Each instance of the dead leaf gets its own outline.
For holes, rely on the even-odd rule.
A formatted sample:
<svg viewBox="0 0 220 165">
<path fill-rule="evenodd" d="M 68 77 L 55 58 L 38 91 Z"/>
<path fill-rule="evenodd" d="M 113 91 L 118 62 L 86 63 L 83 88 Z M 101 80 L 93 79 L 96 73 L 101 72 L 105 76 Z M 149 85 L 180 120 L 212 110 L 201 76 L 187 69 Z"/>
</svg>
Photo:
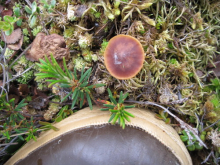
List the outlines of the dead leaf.
<svg viewBox="0 0 220 165">
<path fill-rule="evenodd" d="M 18 43 L 14 44 L 7 45 L 8 48 L 13 50 L 17 50 L 21 49 L 21 47 L 23 43 L 23 34 L 22 36 Z"/>
</svg>

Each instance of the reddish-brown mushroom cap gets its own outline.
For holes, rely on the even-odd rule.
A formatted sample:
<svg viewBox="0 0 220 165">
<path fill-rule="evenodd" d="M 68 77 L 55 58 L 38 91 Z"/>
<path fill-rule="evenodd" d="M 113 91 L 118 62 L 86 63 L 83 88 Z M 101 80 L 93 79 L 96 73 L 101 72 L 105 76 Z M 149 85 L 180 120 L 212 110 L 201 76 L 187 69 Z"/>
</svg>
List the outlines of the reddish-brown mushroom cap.
<svg viewBox="0 0 220 165">
<path fill-rule="evenodd" d="M 135 38 L 131 36 L 127 35 L 117 35 L 110 40 L 106 49 L 104 53 L 104 62 L 107 69 L 113 77 L 117 78 L 118 79 L 129 79 L 135 76 L 141 69 L 143 65 L 144 59 L 145 58 L 144 51 L 140 42 Z"/>
</svg>

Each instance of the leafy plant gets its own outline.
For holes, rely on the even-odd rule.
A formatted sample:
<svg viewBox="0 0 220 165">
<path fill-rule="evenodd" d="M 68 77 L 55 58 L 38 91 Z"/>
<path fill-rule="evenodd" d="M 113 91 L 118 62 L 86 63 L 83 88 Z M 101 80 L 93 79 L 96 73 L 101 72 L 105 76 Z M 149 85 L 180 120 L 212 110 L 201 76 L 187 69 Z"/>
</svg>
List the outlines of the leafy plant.
<svg viewBox="0 0 220 165">
<path fill-rule="evenodd" d="M 123 94 L 122 90 L 120 93 L 118 103 L 113 96 L 111 91 L 108 88 L 109 97 L 111 102 L 105 102 L 108 104 L 102 104 L 107 108 L 103 108 L 100 110 L 104 111 L 108 111 L 107 110 L 111 112 L 111 116 L 108 122 L 112 122 L 110 123 L 115 124 L 118 120 L 118 123 L 124 130 L 125 126 L 125 121 L 128 120 L 126 121 L 130 122 L 130 118 L 128 117 L 134 117 L 134 115 L 126 111 L 125 109 L 136 107 L 133 105 L 127 105 L 127 106 L 123 104 L 125 99 L 127 98 L 128 94 L 129 93 Z"/>
<path fill-rule="evenodd" d="M 14 30 L 14 23 L 18 21 L 20 19 L 15 17 L 14 17 L 6 15 L 6 16 L 3 17 L 4 21 L 0 21 L 0 29 L 2 29 L 4 31 L 6 35 L 10 35 Z"/>
<path fill-rule="evenodd" d="M 70 110 L 67 104 L 66 106 L 65 106 L 61 109 L 57 115 L 56 120 L 55 118 L 55 122 L 59 122 L 68 116 L 74 113 L 73 112 L 71 109 Z"/>
<path fill-rule="evenodd" d="M 4 121 L 3 125 L 3 129 L 0 133 L 8 139 L 10 139 L 10 137 L 12 133 L 12 131 L 14 131 L 20 127 L 25 119 L 25 117 L 21 114 L 22 108 L 23 107 L 27 105 L 28 104 L 23 102 L 26 101 L 23 99 L 16 107 L 15 104 L 15 100 L 14 98 L 7 101 L 6 96 L 6 94 L 3 94 L 0 98 L 0 105 L 2 114 L 5 114 L 3 118 L 0 120 Z"/>
<path fill-rule="evenodd" d="M 38 65 L 40 69 L 40 73 L 35 74 L 37 75 L 36 80 L 42 79 L 46 79 L 47 82 L 50 82 L 49 87 L 57 83 L 61 84 L 60 85 L 60 87 L 66 88 L 70 88 L 72 90 L 60 101 L 62 102 L 68 98 L 71 94 L 72 101 L 73 99 L 71 108 L 72 110 L 75 105 L 75 104 L 79 102 L 80 106 L 81 109 L 84 103 L 84 97 L 86 96 L 90 109 L 92 109 L 91 94 L 91 90 L 94 88 L 104 86 L 104 84 L 102 84 L 88 85 L 88 80 L 90 76 L 91 72 L 92 69 L 90 67 L 85 73 L 84 70 L 84 66 L 81 72 L 80 77 L 81 78 L 78 78 L 76 68 L 74 68 L 74 73 L 71 73 L 67 68 L 66 61 L 65 63 L 65 58 L 63 58 L 63 64 L 65 71 L 65 73 L 58 64 L 52 54 L 51 56 L 51 63 L 49 60 L 45 55 L 45 61 L 41 59 L 40 60 L 41 64 L 36 64 Z"/>
<path fill-rule="evenodd" d="M 21 26 L 22 22 L 22 19 L 20 18 L 21 16 L 20 9 L 20 5 L 16 3 L 14 7 L 13 8 L 14 15 L 18 18 L 19 18 L 17 22 L 16 21 L 17 26 Z"/>
<path fill-rule="evenodd" d="M 39 121 L 39 124 L 42 125 L 40 128 L 41 129 L 45 130 L 44 131 L 52 129 L 55 131 L 58 131 L 59 129 L 52 125 L 54 124 L 47 122 Z"/>
<path fill-rule="evenodd" d="M 38 7 L 36 2 L 34 1 L 32 4 L 31 8 L 29 8 L 26 4 L 25 9 L 25 11 L 29 14 L 30 14 L 29 20 L 29 24 L 32 29 L 36 24 L 37 22 L 37 17 L 40 12 L 40 8 Z"/>
<path fill-rule="evenodd" d="M 163 111 L 164 110 L 160 110 L 158 115 L 157 113 L 155 116 L 155 117 L 159 119 L 164 121 L 166 124 L 170 124 L 170 118 L 166 118 L 168 117 L 168 113 Z"/>
<path fill-rule="evenodd" d="M 187 149 L 190 151 L 200 150 L 203 149 L 203 146 L 200 145 L 198 141 L 192 133 L 190 131 L 190 136 L 192 137 L 189 137 L 189 136 L 184 129 L 182 132 L 182 135 L 180 135 L 181 140 L 187 145 Z M 204 138 L 204 134 L 206 134 L 206 132 L 205 132 L 201 132 L 203 133 L 199 136 L 202 137 L 203 137 L 203 138 L 200 139 L 204 140 Z"/>
<path fill-rule="evenodd" d="M 37 140 L 36 137 L 37 131 L 40 129 L 38 128 L 34 125 L 33 117 L 32 116 L 30 121 L 25 120 L 25 121 L 22 128 L 17 129 L 15 130 L 19 135 L 19 133 L 24 134 L 26 134 L 27 135 L 25 139 L 27 142 L 31 140 L 32 139 L 36 141 Z M 24 140 L 22 136 L 18 136 L 23 140 Z"/>
<path fill-rule="evenodd" d="M 7 103 L 7 100 L 5 98 L 5 94 L 1 96 L 0 101 L 1 110 L 5 111 L 9 116 L 6 120 L 8 122 L 14 122 L 19 121 L 25 118 L 23 116 L 20 112 L 22 109 L 22 107 L 26 106 L 28 104 L 23 102 L 26 100 L 23 99 L 16 107 L 15 104 L 15 98 L 10 99 Z"/>
<path fill-rule="evenodd" d="M 51 0 L 50 4 L 49 5 L 48 0 L 41 0 L 40 2 L 44 4 L 43 8 L 44 6 L 44 10 L 45 8 L 49 13 L 53 12 L 56 4 L 56 0 Z"/>
<path fill-rule="evenodd" d="M 217 78 L 211 80 L 212 84 L 209 85 L 209 88 L 214 91 L 215 91 L 217 96 L 218 96 L 219 99 L 220 97 L 220 80 Z"/>
</svg>

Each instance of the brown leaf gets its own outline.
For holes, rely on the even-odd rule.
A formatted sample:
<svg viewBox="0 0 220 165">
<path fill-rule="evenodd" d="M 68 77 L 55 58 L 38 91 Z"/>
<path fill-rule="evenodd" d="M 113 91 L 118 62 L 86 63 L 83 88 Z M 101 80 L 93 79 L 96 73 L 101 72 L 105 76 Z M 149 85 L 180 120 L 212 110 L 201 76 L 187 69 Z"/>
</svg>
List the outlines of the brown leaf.
<svg viewBox="0 0 220 165">
<path fill-rule="evenodd" d="M 12 16 L 13 12 L 12 10 L 4 10 L 1 12 L 1 16 L 4 17 L 5 15 Z"/>
<path fill-rule="evenodd" d="M 23 43 L 23 34 L 22 36 L 18 43 L 14 44 L 7 45 L 8 48 L 14 50 L 19 50 L 21 47 Z"/>
<path fill-rule="evenodd" d="M 18 28 L 14 30 L 11 35 L 7 36 L 7 35 L 2 36 L 4 35 L 1 36 L 2 41 L 6 42 L 8 44 L 14 44 L 20 40 L 22 36 L 22 33 L 21 28 Z"/>
</svg>

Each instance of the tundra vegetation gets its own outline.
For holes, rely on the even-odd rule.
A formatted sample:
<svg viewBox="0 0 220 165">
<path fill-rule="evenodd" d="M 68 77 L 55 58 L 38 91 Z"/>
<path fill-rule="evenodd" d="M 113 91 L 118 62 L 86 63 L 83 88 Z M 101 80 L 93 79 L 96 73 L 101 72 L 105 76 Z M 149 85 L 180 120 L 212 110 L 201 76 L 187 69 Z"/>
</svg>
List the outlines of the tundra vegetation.
<svg viewBox="0 0 220 165">
<path fill-rule="evenodd" d="M 174 127 L 190 152 L 194 164 L 218 164 L 220 160 L 220 48 L 220 4 L 219 0 L 113 0 L 0 0 L 0 27 L 1 31 L 0 50 L 0 139 L 0 152 L 1 160 L 3 164 L 22 144 L 31 139 L 36 140 L 40 132 L 49 129 L 58 130 L 51 124 L 60 121 L 79 110 L 88 106 L 92 109 L 92 105 L 96 104 L 100 106 L 100 110 L 109 111 L 109 121 L 113 124 L 119 124 L 123 129 L 134 116 L 125 109 L 135 106 L 147 108 L 156 113 L 155 117 Z M 142 45 L 145 55 L 143 66 L 138 74 L 130 79 L 120 80 L 113 77 L 106 68 L 104 61 L 104 53 L 110 39 L 119 34 L 130 35 L 138 40 Z"/>
</svg>

